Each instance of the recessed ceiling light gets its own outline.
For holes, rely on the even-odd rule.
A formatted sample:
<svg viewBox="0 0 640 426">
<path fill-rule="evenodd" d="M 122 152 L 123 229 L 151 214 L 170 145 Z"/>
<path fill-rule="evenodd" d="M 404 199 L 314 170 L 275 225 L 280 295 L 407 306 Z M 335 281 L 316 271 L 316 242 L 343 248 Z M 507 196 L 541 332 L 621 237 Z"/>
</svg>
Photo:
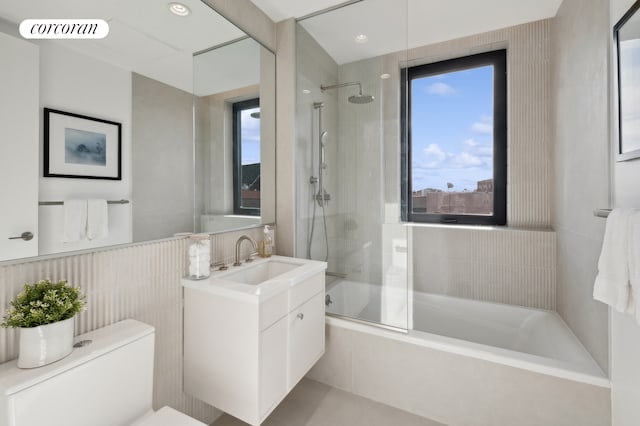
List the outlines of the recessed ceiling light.
<svg viewBox="0 0 640 426">
<path fill-rule="evenodd" d="M 178 16 L 184 17 L 189 15 L 191 12 L 189 8 L 185 5 L 181 3 L 173 2 L 172 2 L 168 4 L 169 10 L 174 14 Z"/>
<path fill-rule="evenodd" d="M 384 79 L 388 79 L 392 76 L 388 73 L 385 73 L 381 75 L 380 78 L 384 80 Z"/>
<path fill-rule="evenodd" d="M 302 92 L 304 94 L 309 94 L 312 92 L 308 89 L 303 89 Z"/>
<path fill-rule="evenodd" d="M 366 35 L 362 34 L 358 35 L 355 38 L 356 43 L 358 43 L 362 44 L 367 42 L 368 41 L 368 37 Z"/>
</svg>

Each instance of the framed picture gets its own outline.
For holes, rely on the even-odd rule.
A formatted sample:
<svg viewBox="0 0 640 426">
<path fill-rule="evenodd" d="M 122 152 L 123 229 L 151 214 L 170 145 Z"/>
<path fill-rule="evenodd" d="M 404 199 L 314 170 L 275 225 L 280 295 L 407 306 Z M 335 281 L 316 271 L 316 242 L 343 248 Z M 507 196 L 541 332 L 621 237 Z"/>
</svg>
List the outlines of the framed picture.
<svg viewBox="0 0 640 426">
<path fill-rule="evenodd" d="M 54 177 L 121 180 L 121 123 L 114 122 L 72 113 L 46 108 L 44 108 L 44 161 L 43 168 L 45 177 Z"/>
<path fill-rule="evenodd" d="M 613 33 L 616 54 L 617 78 L 618 149 L 617 161 L 626 161 L 640 157 L 640 11 L 640 1 L 636 1 L 633 5 L 614 27 Z"/>
</svg>

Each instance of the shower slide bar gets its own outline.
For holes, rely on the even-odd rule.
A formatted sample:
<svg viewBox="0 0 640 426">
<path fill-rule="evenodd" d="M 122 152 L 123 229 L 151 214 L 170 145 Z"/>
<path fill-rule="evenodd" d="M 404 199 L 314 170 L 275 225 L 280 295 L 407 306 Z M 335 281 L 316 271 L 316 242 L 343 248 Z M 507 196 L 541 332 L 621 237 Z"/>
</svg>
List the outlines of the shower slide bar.
<svg viewBox="0 0 640 426">
<path fill-rule="evenodd" d="M 611 211 L 611 209 L 597 209 L 593 211 L 593 215 L 597 217 L 606 218 L 608 217 Z"/>
<path fill-rule="evenodd" d="M 40 200 L 39 205 L 44 206 L 58 205 L 62 205 L 65 203 L 62 201 L 41 201 Z M 122 199 L 120 200 L 109 200 L 108 199 L 107 204 L 128 204 L 131 202 L 128 200 Z"/>
</svg>

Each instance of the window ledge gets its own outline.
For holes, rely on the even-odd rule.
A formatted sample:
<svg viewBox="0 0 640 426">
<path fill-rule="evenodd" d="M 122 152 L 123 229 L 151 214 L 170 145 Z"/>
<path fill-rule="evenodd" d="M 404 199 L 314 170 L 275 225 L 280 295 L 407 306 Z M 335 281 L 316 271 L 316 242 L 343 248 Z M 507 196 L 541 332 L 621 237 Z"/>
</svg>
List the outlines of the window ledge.
<svg viewBox="0 0 640 426">
<path fill-rule="evenodd" d="M 479 225 L 466 225 L 452 224 L 430 223 L 408 222 L 403 224 L 412 228 L 436 228 L 441 229 L 456 230 L 458 229 L 463 230 L 486 231 L 501 232 L 522 231 L 555 232 L 551 227 L 534 227 L 512 226 L 507 225 L 505 226 Z"/>
</svg>

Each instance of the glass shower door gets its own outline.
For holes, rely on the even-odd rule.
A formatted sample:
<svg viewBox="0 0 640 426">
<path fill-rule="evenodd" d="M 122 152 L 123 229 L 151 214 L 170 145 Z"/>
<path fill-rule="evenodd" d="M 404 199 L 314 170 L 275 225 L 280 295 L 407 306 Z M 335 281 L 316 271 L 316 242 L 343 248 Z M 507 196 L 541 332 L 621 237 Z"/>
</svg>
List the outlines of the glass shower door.
<svg viewBox="0 0 640 426">
<path fill-rule="evenodd" d="M 332 45 L 328 38 L 339 22 L 352 22 L 356 28 L 362 5 L 356 3 L 299 21 L 297 28 L 297 94 L 296 175 L 297 229 L 296 256 L 328 261 L 326 309 L 328 314 L 360 320 L 404 330 L 408 329 L 410 316 L 408 274 L 408 229 L 400 220 L 400 117 L 399 113 L 401 73 L 406 56 L 406 34 L 390 34 L 396 50 L 364 56 L 356 49 L 346 53 Z M 397 14 L 386 18 L 399 20 L 406 28 L 406 2 L 398 2 Z M 370 4 L 384 6 L 385 0 L 371 0 Z M 355 43 L 351 35 L 344 43 Z"/>
</svg>

